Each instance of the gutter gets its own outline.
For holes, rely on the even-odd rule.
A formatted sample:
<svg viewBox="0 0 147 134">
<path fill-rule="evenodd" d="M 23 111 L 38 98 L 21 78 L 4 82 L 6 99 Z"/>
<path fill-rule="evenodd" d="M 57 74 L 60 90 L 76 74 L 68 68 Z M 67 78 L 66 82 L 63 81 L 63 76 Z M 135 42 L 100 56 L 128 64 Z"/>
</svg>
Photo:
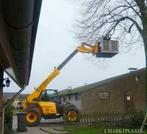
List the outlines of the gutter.
<svg viewBox="0 0 147 134">
<path fill-rule="evenodd" d="M 15 0 L 11 1 L 9 0 L 6 0 L 2 1 L 2 7 L 3 19 L 5 23 L 5 28 L 7 32 L 6 34 L 8 38 L 9 45 L 10 46 L 6 48 L 3 44 L 3 49 L 10 54 L 5 53 L 6 56 L 7 54 L 7 58 L 9 63 L 9 67 L 5 68 L 6 72 L 21 88 L 24 88 L 28 84 L 30 76 L 32 64 L 33 55 L 35 42 L 37 30 L 39 18 L 41 7 L 42 0 Z M 13 70 L 13 74 L 12 76 L 12 72 Z"/>
</svg>

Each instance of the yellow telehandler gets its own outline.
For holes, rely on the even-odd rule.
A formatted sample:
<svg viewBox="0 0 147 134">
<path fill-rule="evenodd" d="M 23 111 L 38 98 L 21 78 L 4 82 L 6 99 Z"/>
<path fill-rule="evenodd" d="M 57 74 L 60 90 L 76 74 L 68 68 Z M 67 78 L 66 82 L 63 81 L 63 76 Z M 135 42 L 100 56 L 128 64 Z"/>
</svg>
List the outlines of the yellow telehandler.
<svg viewBox="0 0 147 134">
<path fill-rule="evenodd" d="M 39 124 L 42 117 L 46 119 L 64 117 L 65 120 L 69 122 L 74 122 L 78 121 L 78 117 L 79 113 L 78 109 L 73 105 L 68 103 L 66 104 L 62 104 L 58 95 L 58 94 L 57 90 L 50 89 L 46 89 L 48 84 L 59 74 L 61 69 L 79 52 L 83 53 L 87 53 L 95 55 L 98 57 L 111 57 L 116 54 L 117 54 L 117 51 L 112 51 L 112 50 L 108 52 L 102 52 L 103 50 L 102 46 L 97 42 L 92 46 L 88 44 L 84 43 L 77 47 L 77 49 L 72 52 L 57 68 L 56 66 L 49 76 L 33 91 L 33 93 L 28 96 L 24 101 L 23 105 L 23 109 L 27 112 L 26 117 L 26 121 L 28 126 L 35 126 Z"/>
</svg>

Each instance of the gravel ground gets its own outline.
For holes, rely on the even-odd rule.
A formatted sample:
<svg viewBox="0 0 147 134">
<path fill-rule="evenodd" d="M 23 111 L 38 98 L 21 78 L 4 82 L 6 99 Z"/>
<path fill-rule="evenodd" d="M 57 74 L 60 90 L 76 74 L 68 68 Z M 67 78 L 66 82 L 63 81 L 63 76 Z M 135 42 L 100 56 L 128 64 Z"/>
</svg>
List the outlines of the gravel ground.
<svg viewBox="0 0 147 134">
<path fill-rule="evenodd" d="M 38 125 L 40 126 L 32 127 L 27 127 L 26 126 L 27 130 L 26 132 L 17 132 L 17 118 L 18 117 L 14 116 L 13 121 L 13 128 L 14 134 L 48 134 L 46 133 L 55 134 L 68 134 L 68 132 L 66 131 L 64 131 L 64 122 L 62 118 L 58 119 L 54 119 L 46 120 L 42 119 L 40 124 Z"/>
</svg>

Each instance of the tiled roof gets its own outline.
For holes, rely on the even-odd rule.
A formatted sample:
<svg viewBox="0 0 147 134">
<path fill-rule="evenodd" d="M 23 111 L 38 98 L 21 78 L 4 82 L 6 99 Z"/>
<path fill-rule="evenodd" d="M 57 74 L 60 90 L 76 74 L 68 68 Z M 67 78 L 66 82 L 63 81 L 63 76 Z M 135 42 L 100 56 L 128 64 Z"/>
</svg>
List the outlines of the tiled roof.
<svg viewBox="0 0 147 134">
<path fill-rule="evenodd" d="M 145 71 L 145 68 L 135 71 L 133 71 L 128 73 L 117 76 L 107 79 L 97 82 L 82 86 L 71 89 L 65 89 L 59 92 L 59 94 L 60 96 L 65 95 L 79 93 L 92 89 L 96 87 L 98 87 L 113 81 L 119 79 L 126 77 L 135 75 L 140 74 L 140 73 Z"/>
<path fill-rule="evenodd" d="M 15 92 L 4 92 L 4 96 L 3 94 L 4 99 L 10 99 L 17 93 Z M 23 99 L 27 96 L 29 95 L 27 94 L 20 94 L 19 97 L 19 99 Z"/>
</svg>

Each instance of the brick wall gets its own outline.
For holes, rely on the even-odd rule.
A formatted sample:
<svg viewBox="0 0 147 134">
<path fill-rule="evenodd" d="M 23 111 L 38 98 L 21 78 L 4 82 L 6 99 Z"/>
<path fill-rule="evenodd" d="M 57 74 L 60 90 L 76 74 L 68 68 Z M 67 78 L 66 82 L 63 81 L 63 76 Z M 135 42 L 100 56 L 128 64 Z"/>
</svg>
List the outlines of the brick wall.
<svg viewBox="0 0 147 134">
<path fill-rule="evenodd" d="M 101 114 L 102 113 L 119 113 L 136 112 L 143 111 L 144 109 L 145 101 L 145 97 L 144 92 L 145 94 L 144 79 L 144 70 L 143 70 L 136 73 L 131 73 L 122 77 L 112 80 L 112 81 L 102 85 L 86 91 L 81 94 L 82 111 L 90 113 L 97 112 Z M 105 96 L 98 96 L 104 94 L 106 93 L 105 100 L 103 97 Z M 109 92 L 109 96 L 107 96 L 108 94 Z"/>
</svg>

